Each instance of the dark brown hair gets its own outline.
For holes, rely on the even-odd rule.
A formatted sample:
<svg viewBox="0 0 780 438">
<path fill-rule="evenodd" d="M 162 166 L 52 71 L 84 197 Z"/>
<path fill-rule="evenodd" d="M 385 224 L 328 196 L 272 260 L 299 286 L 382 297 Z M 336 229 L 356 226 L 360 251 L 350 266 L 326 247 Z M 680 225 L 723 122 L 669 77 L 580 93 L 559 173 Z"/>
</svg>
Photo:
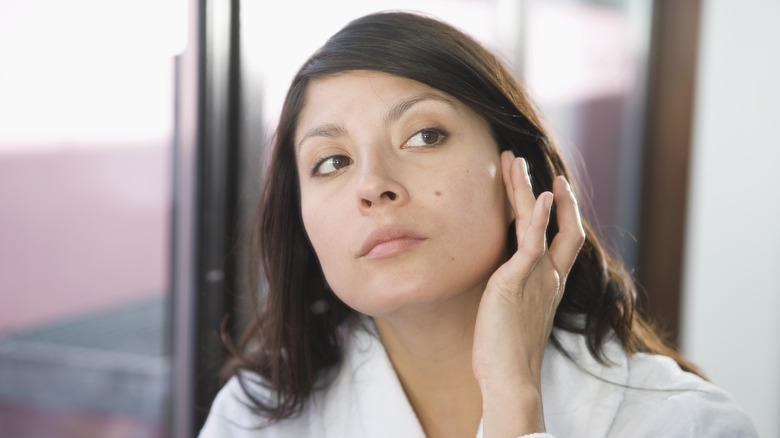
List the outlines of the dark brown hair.
<svg viewBox="0 0 780 438">
<path fill-rule="evenodd" d="M 525 91 L 495 56 L 465 34 L 444 23 L 416 14 L 389 12 L 369 15 L 351 22 L 327 41 L 303 66 L 293 80 L 283 107 L 252 234 L 253 272 L 261 267 L 265 290 L 258 310 L 235 352 L 236 356 L 229 365 L 229 374 L 237 373 L 260 418 L 270 422 L 293 416 L 299 412 L 326 372 L 339 364 L 342 354 L 338 329 L 357 313 L 339 300 L 328 288 L 302 223 L 294 143 L 297 118 L 304 105 L 307 86 L 311 80 L 350 70 L 373 70 L 415 80 L 453 96 L 487 120 L 500 150 L 511 150 L 529 162 L 535 195 L 551 189 L 555 175 L 569 176 L 557 147 L 540 120 L 539 113 Z M 555 318 L 555 327 L 584 335 L 592 355 L 604 362 L 602 346 L 606 337 L 614 332 L 627 353 L 650 352 L 672 356 L 684 369 L 695 370 L 660 339 L 637 311 L 637 293 L 633 280 L 620 263 L 608 254 L 585 222 L 586 239 L 568 277 L 564 294 Z M 248 380 L 256 374 L 273 396 L 264 399 L 248 389 Z M 552 240 L 558 229 L 554 213 L 549 224 L 548 239 Z M 507 248 L 516 247 L 513 232 L 508 232 Z"/>
</svg>

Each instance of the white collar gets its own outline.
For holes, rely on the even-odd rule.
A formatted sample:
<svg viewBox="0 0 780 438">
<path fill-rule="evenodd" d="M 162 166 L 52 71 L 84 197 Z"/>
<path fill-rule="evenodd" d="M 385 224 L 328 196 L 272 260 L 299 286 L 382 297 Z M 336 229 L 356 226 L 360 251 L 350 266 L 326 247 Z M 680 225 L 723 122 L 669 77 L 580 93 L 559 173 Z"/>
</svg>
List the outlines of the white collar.
<svg viewBox="0 0 780 438">
<path fill-rule="evenodd" d="M 315 394 L 310 405 L 311 413 L 320 418 L 328 436 L 337 437 L 361 436 L 382 437 L 425 437 L 423 430 L 408 400 L 383 346 L 374 330 L 355 327 L 346 341 L 344 362 L 335 379 L 326 390 Z M 555 329 L 554 333 L 562 346 L 577 363 L 571 361 L 549 343 L 544 357 L 542 379 L 543 408 L 548 432 L 557 436 L 606 436 L 623 399 L 624 390 L 619 386 L 628 384 L 627 357 L 616 340 L 605 341 L 604 350 L 611 363 L 608 367 L 600 363 L 589 353 L 584 336 Z M 481 427 L 476 437 L 481 437 Z"/>
</svg>

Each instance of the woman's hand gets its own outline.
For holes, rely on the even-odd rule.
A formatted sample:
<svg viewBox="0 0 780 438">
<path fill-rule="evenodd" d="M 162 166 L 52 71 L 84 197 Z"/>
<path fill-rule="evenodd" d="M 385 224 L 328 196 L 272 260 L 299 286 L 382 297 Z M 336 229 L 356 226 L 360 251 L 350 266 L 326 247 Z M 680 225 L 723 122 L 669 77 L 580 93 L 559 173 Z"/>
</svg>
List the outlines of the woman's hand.
<svg viewBox="0 0 780 438">
<path fill-rule="evenodd" d="M 473 370 L 481 388 L 483 400 L 483 422 L 485 437 L 515 436 L 544 431 L 541 397 L 541 370 L 545 347 L 551 332 L 555 313 L 562 296 L 566 279 L 585 237 L 576 201 L 566 180 L 559 176 L 554 180 L 553 193 L 544 192 L 536 200 L 533 194 L 526 161 L 507 151 L 500 154 L 504 181 L 516 222 L 518 249 L 491 277 L 481 300 L 476 322 L 472 362 Z M 553 197 L 556 203 L 559 230 L 548 250 L 546 243 L 546 233 Z"/>
</svg>

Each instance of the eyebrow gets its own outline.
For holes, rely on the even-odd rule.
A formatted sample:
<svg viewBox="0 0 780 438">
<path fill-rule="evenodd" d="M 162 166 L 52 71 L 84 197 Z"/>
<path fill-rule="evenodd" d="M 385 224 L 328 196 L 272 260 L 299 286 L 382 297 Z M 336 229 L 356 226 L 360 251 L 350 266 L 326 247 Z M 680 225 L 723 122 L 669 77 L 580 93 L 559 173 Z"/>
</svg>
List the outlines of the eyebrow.
<svg viewBox="0 0 780 438">
<path fill-rule="evenodd" d="M 383 122 L 386 126 L 398 120 L 409 110 L 416 105 L 422 102 L 431 100 L 445 103 L 455 111 L 459 113 L 460 109 L 453 100 L 439 94 L 430 92 L 424 92 L 411 95 L 407 98 L 400 101 L 395 104 L 387 111 L 383 117 Z M 298 143 L 297 151 L 299 155 L 304 142 L 310 138 L 315 137 L 336 138 L 347 134 L 347 130 L 342 124 L 330 123 L 320 124 L 307 131 Z"/>
<path fill-rule="evenodd" d="M 306 140 L 312 137 L 316 137 L 335 138 L 346 135 L 347 132 L 343 125 L 332 123 L 325 123 L 327 124 L 318 125 L 306 132 L 306 133 L 298 143 L 297 151 L 299 155 L 303 144 Z"/>
<path fill-rule="evenodd" d="M 455 102 L 448 98 L 439 94 L 430 92 L 425 92 L 412 95 L 409 97 L 395 104 L 388 110 L 383 119 L 386 125 L 399 120 L 403 114 L 417 104 L 429 100 L 439 101 L 446 104 L 451 107 L 454 111 L 459 111 L 459 109 Z"/>
</svg>

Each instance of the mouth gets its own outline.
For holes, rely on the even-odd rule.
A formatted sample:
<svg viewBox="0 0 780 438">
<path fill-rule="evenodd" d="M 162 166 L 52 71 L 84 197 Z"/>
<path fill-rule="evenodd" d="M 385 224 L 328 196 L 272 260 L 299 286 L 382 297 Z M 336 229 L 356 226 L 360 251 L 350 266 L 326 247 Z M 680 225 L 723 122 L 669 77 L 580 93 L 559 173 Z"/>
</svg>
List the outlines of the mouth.
<svg viewBox="0 0 780 438">
<path fill-rule="evenodd" d="M 417 246 L 425 241 L 425 237 L 411 230 L 401 227 L 392 226 L 379 228 L 370 233 L 362 245 L 358 255 L 359 258 L 370 259 L 378 259 L 390 257 L 404 252 Z"/>
</svg>

